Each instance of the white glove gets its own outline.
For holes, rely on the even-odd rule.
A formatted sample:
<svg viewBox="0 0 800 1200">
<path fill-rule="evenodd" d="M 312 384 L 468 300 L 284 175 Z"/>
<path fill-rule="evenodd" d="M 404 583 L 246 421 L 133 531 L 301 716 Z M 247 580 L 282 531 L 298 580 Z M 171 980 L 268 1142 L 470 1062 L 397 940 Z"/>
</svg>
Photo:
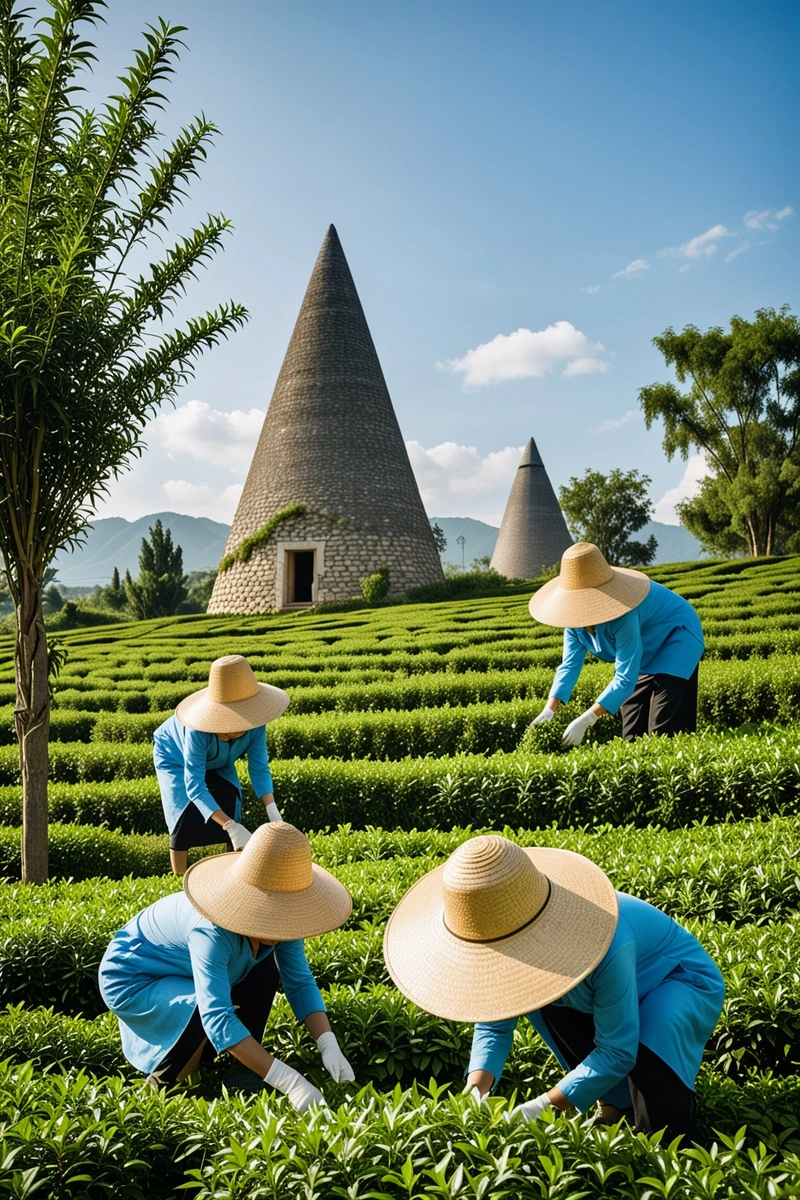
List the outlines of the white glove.
<svg viewBox="0 0 800 1200">
<path fill-rule="evenodd" d="M 264 1078 L 265 1082 L 274 1087 L 285 1094 L 295 1109 L 303 1115 L 312 1104 L 323 1102 L 322 1093 L 316 1088 L 298 1072 L 275 1057 L 270 1069 Z"/>
<path fill-rule="evenodd" d="M 267 816 L 270 822 L 279 822 L 283 820 L 279 810 L 275 802 L 274 801 L 269 803 L 265 806 Z"/>
<path fill-rule="evenodd" d="M 552 720 L 556 712 L 546 704 L 541 712 L 531 721 L 528 727 L 530 728 L 538 725 L 547 723 Z"/>
<path fill-rule="evenodd" d="M 539 1118 L 552 1105 L 548 1093 L 543 1093 L 542 1095 L 532 1100 L 515 1107 L 509 1115 L 509 1120 L 520 1118 L 528 1121 L 532 1121 Z"/>
<path fill-rule="evenodd" d="M 594 725 L 599 718 L 591 709 L 587 709 L 581 716 L 577 718 L 568 725 L 562 737 L 562 743 L 567 746 L 576 746 L 580 744 L 588 728 Z"/>
<path fill-rule="evenodd" d="M 246 827 L 232 819 L 223 824 L 222 828 L 227 834 L 231 841 L 234 851 L 242 851 L 250 840 L 251 834 Z"/>
<path fill-rule="evenodd" d="M 352 1067 L 341 1051 L 335 1034 L 331 1031 L 326 1031 L 321 1034 L 317 1040 L 324 1066 L 331 1076 L 336 1082 L 354 1081 L 355 1077 Z"/>
</svg>

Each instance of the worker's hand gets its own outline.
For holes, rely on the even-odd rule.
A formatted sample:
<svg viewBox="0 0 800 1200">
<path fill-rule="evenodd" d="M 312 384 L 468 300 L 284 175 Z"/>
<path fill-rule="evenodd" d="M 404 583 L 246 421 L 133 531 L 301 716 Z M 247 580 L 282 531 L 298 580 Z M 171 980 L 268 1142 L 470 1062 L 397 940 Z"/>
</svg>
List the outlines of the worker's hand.
<svg viewBox="0 0 800 1200">
<path fill-rule="evenodd" d="M 476 1084 L 472 1086 L 467 1086 L 463 1089 L 462 1094 L 467 1096 L 475 1102 L 479 1107 L 486 1100 L 489 1094 L 488 1092 L 482 1094 Z"/>
<path fill-rule="evenodd" d="M 548 1108 L 552 1106 L 548 1093 L 545 1093 L 535 1099 L 522 1104 L 515 1107 L 509 1115 L 509 1120 L 522 1119 L 526 1121 L 532 1121 L 541 1117 Z"/>
<path fill-rule="evenodd" d="M 251 837 L 250 831 L 243 825 L 231 819 L 222 825 L 222 829 L 229 837 L 234 850 L 237 851 L 244 849 Z"/>
<path fill-rule="evenodd" d="M 284 820 L 275 802 L 273 801 L 266 804 L 265 808 L 267 816 L 270 822 L 280 822 Z"/>
<path fill-rule="evenodd" d="M 566 746 L 576 746 L 580 744 L 587 730 L 598 720 L 598 716 L 591 709 L 587 709 L 581 716 L 577 718 L 568 725 L 562 737 L 562 743 Z"/>
<path fill-rule="evenodd" d="M 331 1030 L 321 1033 L 317 1041 L 324 1066 L 331 1076 L 336 1082 L 354 1081 L 355 1077 L 352 1067 L 340 1049 L 336 1036 Z"/>
<path fill-rule="evenodd" d="M 546 704 L 541 712 L 531 721 L 528 727 L 531 728 L 538 725 L 547 723 L 552 720 L 556 712 Z"/>
<path fill-rule="evenodd" d="M 295 1109 L 303 1115 L 312 1104 L 324 1103 L 322 1095 L 304 1076 L 275 1057 L 270 1069 L 264 1078 L 265 1082 L 285 1094 Z"/>
</svg>

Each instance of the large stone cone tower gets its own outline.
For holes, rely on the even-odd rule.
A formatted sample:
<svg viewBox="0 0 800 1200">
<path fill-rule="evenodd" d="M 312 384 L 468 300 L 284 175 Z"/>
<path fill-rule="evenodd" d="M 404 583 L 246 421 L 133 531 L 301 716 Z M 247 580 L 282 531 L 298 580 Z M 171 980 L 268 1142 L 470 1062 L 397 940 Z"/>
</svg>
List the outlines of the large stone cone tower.
<svg viewBox="0 0 800 1200">
<path fill-rule="evenodd" d="M 574 543 L 535 443 L 531 437 L 525 449 L 511 489 L 490 566 L 505 576 L 526 579 L 536 578 L 546 567 L 559 563 L 563 552 Z"/>
<path fill-rule="evenodd" d="M 362 307 L 335 228 L 331 224 L 323 241 L 269 406 L 208 607 L 208 612 L 250 613 L 360 597 L 360 580 L 385 566 L 390 570 L 390 596 L 402 595 L 409 586 L 441 581 L 444 574 Z"/>
</svg>

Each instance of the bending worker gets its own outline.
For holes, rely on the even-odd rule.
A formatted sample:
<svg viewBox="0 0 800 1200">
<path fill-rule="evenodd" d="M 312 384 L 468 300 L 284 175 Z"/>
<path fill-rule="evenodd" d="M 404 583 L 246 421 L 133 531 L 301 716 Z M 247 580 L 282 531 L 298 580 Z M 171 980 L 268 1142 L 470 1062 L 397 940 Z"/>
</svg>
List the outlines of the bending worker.
<svg viewBox="0 0 800 1200">
<path fill-rule="evenodd" d="M 647 733 L 694 732 L 697 718 L 698 665 L 705 646 L 699 617 L 690 603 L 637 570 L 610 567 L 599 549 L 591 543 L 577 543 L 563 553 L 559 576 L 543 585 L 530 599 L 529 612 L 539 622 L 564 628 L 563 656 L 552 685 L 546 706 L 530 724 L 537 725 L 551 720 L 556 710 L 570 698 L 588 652 L 615 665 L 614 677 L 592 706 L 568 725 L 563 737 L 565 745 L 579 745 L 587 729 L 601 717 L 621 710 L 623 739 L 630 740 Z"/>
<path fill-rule="evenodd" d="M 322 1098 L 320 1092 L 297 1071 L 272 1055 L 261 1042 L 276 990 L 281 985 L 296 1017 L 316 1037 L 324 1066 L 336 1081 L 353 1080 L 354 1074 L 331 1029 L 322 997 L 308 964 L 301 939 L 332 931 L 344 923 L 351 911 L 351 898 L 345 887 L 329 873 L 312 862 L 309 841 L 295 826 L 281 822 L 259 826 L 241 853 L 210 856 L 194 864 L 185 875 L 183 891 L 158 900 L 129 921 L 108 946 L 99 969 L 100 992 L 119 1021 L 124 1054 L 153 1087 L 165 1087 L 194 1073 L 202 1061 L 226 1050 L 245 1068 L 245 1090 L 260 1090 L 262 1080 L 285 1094 L 300 1113 Z"/>
<path fill-rule="evenodd" d="M 498 835 L 479 835 L 462 844 L 444 865 L 428 873 L 403 897 L 390 918 L 383 941 L 386 965 L 399 990 L 421 1008 L 449 1020 L 476 1022 L 466 1086 L 481 1098 L 500 1081 L 519 1015 L 525 1015 L 567 1072 L 554 1087 L 512 1111 L 515 1117 L 533 1121 L 550 1108 L 586 1110 L 599 1101 L 603 1119 L 615 1122 L 630 1113 L 638 1132 L 668 1129 L 668 1139 L 695 1136 L 696 1102 L 694 1086 L 705 1045 L 720 1015 L 724 994 L 723 976 L 696 938 L 667 915 L 642 900 L 615 891 L 605 873 L 582 855 L 561 849 L 521 847 Z"/>
<path fill-rule="evenodd" d="M 261 798 L 270 821 L 282 820 L 274 800 L 273 783 L 268 760 L 265 725 L 284 713 L 290 702 L 288 694 L 276 687 L 258 682 L 245 658 L 234 654 L 212 662 L 208 686 L 181 700 L 174 714 L 154 732 L 154 760 L 165 818 L 170 835 L 170 859 L 174 874 L 185 873 L 190 848 L 222 843 L 229 849 L 242 850 L 251 835 L 241 822 L 242 796 L 234 762 L 246 755 L 250 779 L 256 795 Z"/>
</svg>

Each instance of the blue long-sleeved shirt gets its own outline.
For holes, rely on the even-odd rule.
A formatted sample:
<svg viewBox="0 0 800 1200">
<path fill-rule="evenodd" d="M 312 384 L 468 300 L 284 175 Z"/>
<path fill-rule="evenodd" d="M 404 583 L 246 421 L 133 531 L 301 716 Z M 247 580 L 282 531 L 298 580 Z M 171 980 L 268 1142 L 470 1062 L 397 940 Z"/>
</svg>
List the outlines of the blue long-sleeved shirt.
<svg viewBox="0 0 800 1200">
<path fill-rule="evenodd" d="M 601 693 L 596 702 L 612 714 L 633 694 L 639 675 L 665 673 L 688 679 L 696 668 L 704 651 L 704 641 L 699 617 L 690 602 L 652 580 L 646 597 L 638 606 L 621 617 L 595 626 L 595 634 L 590 634 L 586 628 L 565 628 L 564 633 L 562 662 L 556 672 L 549 695 L 565 703 L 569 700 L 589 651 L 602 661 L 615 663 L 614 678 Z"/>
<path fill-rule="evenodd" d="M 206 787 L 205 776 L 207 770 L 213 769 L 235 786 L 240 787 L 234 763 L 246 755 L 250 779 L 255 793 L 259 797 L 274 790 L 268 759 L 265 726 L 256 727 L 230 743 L 224 741 L 215 734 L 194 730 L 183 724 L 173 715 L 154 732 L 154 760 L 167 828 L 172 832 L 181 814 L 190 803 L 194 803 L 207 820 L 219 806 Z M 240 819 L 241 814 L 237 805 L 236 820 Z"/>
<path fill-rule="evenodd" d="M 299 1022 L 315 1011 L 327 1010 L 306 958 L 301 939 L 263 948 L 254 957 L 249 938 L 214 925 L 195 909 L 183 891 L 156 901 L 128 922 L 108 946 L 99 969 L 100 991 L 106 1003 L 119 1019 L 122 1044 L 126 1058 L 139 1069 L 149 1074 L 180 1038 L 196 1006 L 209 1039 L 218 1053 L 250 1036 L 249 1030 L 240 1020 L 231 999 L 231 987 L 245 977 L 257 962 L 274 952 L 284 992 Z"/>
<path fill-rule="evenodd" d="M 694 936 L 664 913 L 644 901 L 618 892 L 619 919 L 612 943 L 597 968 L 556 1003 L 594 1016 L 595 1044 L 590 1054 L 555 1085 L 582 1112 L 600 1098 L 624 1107 L 630 1103 L 626 1079 L 636 1060 L 640 1041 L 667 1062 L 689 1088 L 694 1086 L 704 1047 L 720 1015 L 725 989 L 720 971 Z M 469 1071 L 486 1070 L 499 1080 L 509 1053 L 518 1017 L 503 1021 L 475 1024 Z M 540 1011 L 533 1011 L 526 1016 L 566 1070 L 568 1065 L 555 1043 Z"/>
</svg>

